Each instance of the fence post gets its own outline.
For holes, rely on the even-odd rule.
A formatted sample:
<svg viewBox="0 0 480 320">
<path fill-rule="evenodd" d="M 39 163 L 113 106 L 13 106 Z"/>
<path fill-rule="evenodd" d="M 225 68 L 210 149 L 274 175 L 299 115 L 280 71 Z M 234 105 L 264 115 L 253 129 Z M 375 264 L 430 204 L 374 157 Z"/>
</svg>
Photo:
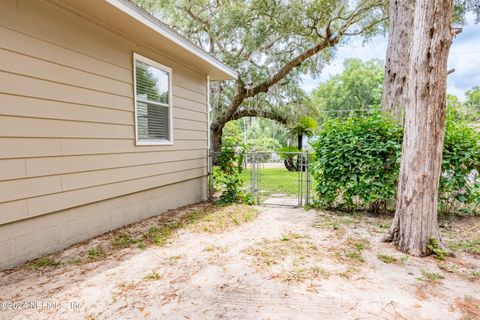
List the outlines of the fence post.
<svg viewBox="0 0 480 320">
<path fill-rule="evenodd" d="M 310 181 L 309 158 L 309 153 L 307 149 L 306 152 L 305 168 L 306 174 L 306 200 L 305 202 L 307 206 L 310 204 Z"/>
<path fill-rule="evenodd" d="M 254 152 L 251 152 L 250 157 L 250 193 L 253 200 L 255 201 L 255 163 L 254 159 L 255 155 Z"/>
<path fill-rule="evenodd" d="M 207 158 L 207 173 L 208 175 L 207 180 L 207 184 L 208 200 L 211 201 L 213 200 L 213 190 L 214 186 L 213 175 L 213 154 L 210 149 L 208 149 Z"/>
<path fill-rule="evenodd" d="M 263 167 L 262 169 L 261 154 L 260 157 L 257 151 L 255 151 L 255 161 L 256 165 L 255 178 L 256 178 L 255 183 L 255 191 L 256 203 L 259 204 L 261 203 L 261 195 L 260 193 L 262 184 L 261 180 L 262 176 L 261 174 Z"/>
<path fill-rule="evenodd" d="M 298 154 L 298 156 L 300 160 L 299 171 L 300 177 L 300 181 L 299 188 L 300 186 L 299 194 L 300 192 L 299 199 L 299 206 L 302 207 L 303 207 L 303 181 L 304 165 L 305 165 L 304 158 L 304 153 L 302 152 Z"/>
</svg>

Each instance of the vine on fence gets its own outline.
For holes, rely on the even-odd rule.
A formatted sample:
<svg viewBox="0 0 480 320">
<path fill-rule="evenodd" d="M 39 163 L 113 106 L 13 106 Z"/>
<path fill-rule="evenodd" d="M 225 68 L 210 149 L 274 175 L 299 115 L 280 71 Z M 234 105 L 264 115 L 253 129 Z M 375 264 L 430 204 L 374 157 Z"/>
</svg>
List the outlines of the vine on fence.
<svg viewBox="0 0 480 320">
<path fill-rule="evenodd" d="M 243 203 L 251 203 L 251 197 L 242 189 L 243 183 L 241 175 L 244 169 L 243 166 L 243 162 L 245 154 L 243 146 L 234 137 L 227 137 L 223 142 L 221 151 L 217 158 L 218 164 L 218 169 L 214 171 L 214 178 L 217 183 L 217 186 L 221 189 L 221 193 L 219 201 L 220 204 Z"/>
</svg>

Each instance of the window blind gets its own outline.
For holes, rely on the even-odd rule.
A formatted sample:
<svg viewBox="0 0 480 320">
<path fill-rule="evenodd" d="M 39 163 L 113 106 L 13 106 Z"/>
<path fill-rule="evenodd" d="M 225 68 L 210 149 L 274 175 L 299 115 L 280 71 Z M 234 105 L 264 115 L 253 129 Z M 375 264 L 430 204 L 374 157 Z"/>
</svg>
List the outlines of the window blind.
<svg viewBox="0 0 480 320">
<path fill-rule="evenodd" d="M 137 126 L 137 139 L 140 141 L 155 142 L 170 141 L 170 108 L 169 93 L 170 76 L 169 72 L 160 69 L 143 61 L 135 60 L 136 90 L 136 104 Z"/>
</svg>

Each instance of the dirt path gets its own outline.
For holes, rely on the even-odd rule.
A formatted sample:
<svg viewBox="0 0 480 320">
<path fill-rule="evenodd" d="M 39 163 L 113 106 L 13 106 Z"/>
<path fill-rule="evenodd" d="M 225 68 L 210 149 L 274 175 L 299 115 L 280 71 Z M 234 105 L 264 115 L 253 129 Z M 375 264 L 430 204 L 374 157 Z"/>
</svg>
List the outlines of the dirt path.
<svg viewBox="0 0 480 320">
<path fill-rule="evenodd" d="M 144 249 L 130 247 L 106 255 L 97 261 L 48 267 L 38 271 L 26 266 L 0 273 L 0 299 L 4 301 L 48 301 L 56 303 L 57 309 L 45 306 L 42 311 L 29 309 L 0 311 L 0 319 L 267 319 L 475 319 L 480 297 L 480 287 L 478 279 L 469 280 L 456 273 L 440 270 L 438 261 L 432 258 L 407 258 L 389 245 L 378 243 L 389 219 L 340 217 L 324 213 L 288 208 L 260 208 L 260 214 L 256 219 L 223 232 L 211 233 L 182 229 L 162 246 L 148 246 Z M 71 259 L 88 248 L 97 247 L 112 239 L 105 236 L 66 250 L 61 257 Z M 465 265 L 472 270 L 480 270 L 479 260 L 463 254 L 448 264 Z"/>
</svg>

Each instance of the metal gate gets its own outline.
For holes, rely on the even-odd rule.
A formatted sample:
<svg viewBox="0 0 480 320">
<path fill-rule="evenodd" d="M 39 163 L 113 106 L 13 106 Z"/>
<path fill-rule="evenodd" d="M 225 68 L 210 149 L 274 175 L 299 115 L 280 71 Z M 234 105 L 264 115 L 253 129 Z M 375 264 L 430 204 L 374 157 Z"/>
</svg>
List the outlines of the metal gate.
<svg viewBox="0 0 480 320">
<path fill-rule="evenodd" d="M 310 177 L 310 164 L 308 151 L 304 152 L 283 152 L 271 151 L 269 152 L 252 152 L 244 154 L 244 158 L 243 186 L 245 191 L 250 193 L 256 204 L 279 206 L 284 206 L 299 207 L 310 204 L 310 193 L 312 181 Z M 209 161 L 211 170 L 208 171 L 213 173 L 213 162 Z M 212 175 L 210 186 L 208 187 L 213 188 L 214 183 Z"/>
</svg>

